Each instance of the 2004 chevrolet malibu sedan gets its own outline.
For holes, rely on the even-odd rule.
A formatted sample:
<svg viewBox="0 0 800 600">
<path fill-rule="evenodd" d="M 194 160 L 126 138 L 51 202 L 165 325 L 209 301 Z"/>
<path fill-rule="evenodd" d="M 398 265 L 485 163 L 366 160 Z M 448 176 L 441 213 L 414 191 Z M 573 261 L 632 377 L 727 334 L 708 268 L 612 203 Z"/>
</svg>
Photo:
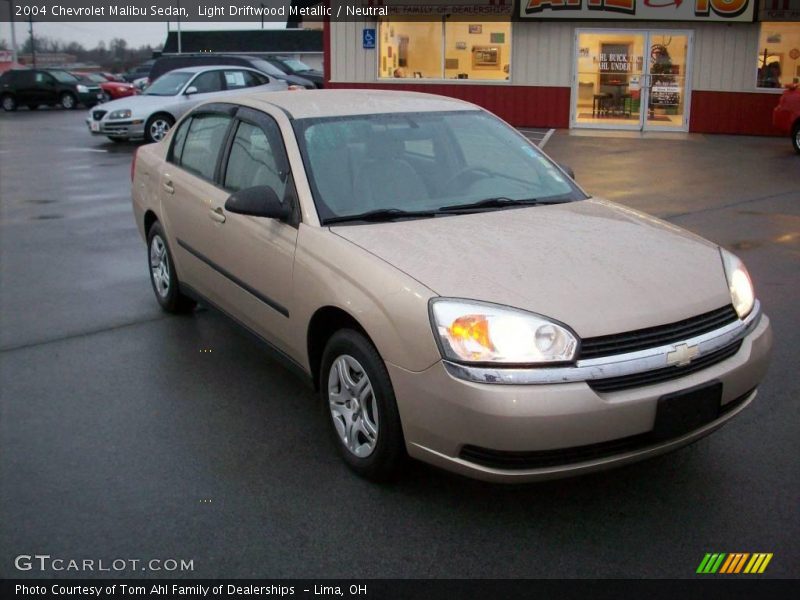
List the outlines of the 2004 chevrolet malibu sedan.
<svg viewBox="0 0 800 600">
<path fill-rule="evenodd" d="M 513 128 L 475 105 L 431 95 L 400 92 L 324 90 L 246 95 L 200 106 L 187 115 L 161 143 L 141 147 L 132 167 L 134 215 L 148 246 L 148 265 L 156 300 L 169 312 L 190 311 L 198 299 L 219 309 L 258 337 L 317 386 L 344 461 L 360 475 L 379 480 L 394 474 L 407 455 L 456 472 L 486 480 L 514 482 L 577 474 L 649 457 L 683 446 L 717 429 L 749 405 L 768 366 L 772 334 L 743 263 L 728 251 L 665 222 L 587 194 L 559 167 Z"/>
</svg>

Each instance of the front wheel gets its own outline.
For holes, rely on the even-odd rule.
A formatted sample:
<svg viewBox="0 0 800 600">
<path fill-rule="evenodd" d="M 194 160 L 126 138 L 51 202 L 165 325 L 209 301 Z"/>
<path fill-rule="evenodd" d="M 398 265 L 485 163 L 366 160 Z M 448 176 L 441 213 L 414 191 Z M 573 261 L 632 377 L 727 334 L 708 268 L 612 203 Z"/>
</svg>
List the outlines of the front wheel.
<svg viewBox="0 0 800 600">
<path fill-rule="evenodd" d="M 797 153 L 800 153 L 800 120 L 793 126 L 792 137 L 792 143 L 794 148 Z"/>
<path fill-rule="evenodd" d="M 62 108 L 69 110 L 77 108 L 77 100 L 73 94 L 69 93 L 65 93 L 61 95 L 59 102 Z"/>
<path fill-rule="evenodd" d="M 172 313 L 182 313 L 190 311 L 195 306 L 195 302 L 181 293 L 179 289 L 179 282 L 170 251 L 166 240 L 166 236 L 160 224 L 157 222 L 152 225 L 148 233 L 148 252 L 150 279 L 158 304 L 166 311 Z"/>
<path fill-rule="evenodd" d="M 159 114 L 151 117 L 147 122 L 145 128 L 145 138 L 148 143 L 158 142 L 163 139 L 174 124 L 174 120 L 170 115 Z"/>
<path fill-rule="evenodd" d="M 322 400 L 330 417 L 334 437 L 341 456 L 351 469 L 361 476 L 376 481 L 384 481 L 396 475 L 406 459 L 405 446 L 400 419 L 392 386 L 383 360 L 368 339 L 354 330 L 345 329 L 334 334 L 326 346 L 322 359 L 320 378 Z"/>
</svg>

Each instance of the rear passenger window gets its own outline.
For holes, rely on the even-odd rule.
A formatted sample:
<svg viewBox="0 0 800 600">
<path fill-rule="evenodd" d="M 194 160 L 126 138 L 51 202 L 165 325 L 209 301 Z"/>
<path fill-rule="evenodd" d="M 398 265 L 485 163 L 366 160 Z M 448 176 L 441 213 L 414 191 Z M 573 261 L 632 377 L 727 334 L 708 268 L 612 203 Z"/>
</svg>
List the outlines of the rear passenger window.
<svg viewBox="0 0 800 600">
<path fill-rule="evenodd" d="M 172 148 L 170 162 L 179 165 L 181 164 L 182 153 L 185 141 L 192 119 L 188 118 L 180 124 L 173 137 Z"/>
<path fill-rule="evenodd" d="M 180 166 L 208 180 L 213 181 L 218 156 L 222 146 L 231 118 L 225 115 L 201 115 L 193 117 L 189 126 L 180 159 Z"/>
<path fill-rule="evenodd" d="M 242 121 L 239 126 L 232 145 L 225 176 L 224 186 L 232 192 L 258 186 L 270 186 L 277 194 L 278 198 L 283 198 L 287 182 L 286 161 L 282 141 L 277 126 L 267 127 L 267 131 L 257 126 Z"/>
</svg>

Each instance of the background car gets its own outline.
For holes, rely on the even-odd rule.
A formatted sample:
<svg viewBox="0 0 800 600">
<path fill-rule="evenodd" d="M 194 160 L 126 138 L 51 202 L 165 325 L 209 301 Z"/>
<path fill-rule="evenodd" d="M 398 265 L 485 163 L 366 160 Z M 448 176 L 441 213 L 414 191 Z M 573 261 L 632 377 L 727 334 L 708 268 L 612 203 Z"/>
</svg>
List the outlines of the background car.
<svg viewBox="0 0 800 600">
<path fill-rule="evenodd" d="M 105 96 L 104 101 L 108 101 L 126 97 L 138 94 L 139 90 L 133 85 L 125 82 L 121 82 L 109 81 L 107 76 L 99 73 L 79 72 L 73 72 L 71 73 L 83 81 L 87 81 L 89 85 L 99 85 Z"/>
<path fill-rule="evenodd" d="M 53 69 L 22 69 L 6 71 L 0 78 L 0 103 L 5 111 L 15 111 L 19 105 L 27 106 L 32 111 L 43 105 L 54 106 L 59 105 L 66 109 L 75 109 L 81 104 L 87 107 L 92 107 L 103 100 L 103 92 L 99 85 L 89 82 L 83 82 L 65 70 Z"/>
<path fill-rule="evenodd" d="M 155 61 L 149 76 L 152 81 L 169 71 L 190 66 L 213 65 L 221 65 L 244 66 L 258 70 L 273 78 L 286 81 L 288 85 L 294 85 L 309 89 L 314 89 L 318 86 L 307 78 L 286 73 L 278 67 L 264 59 L 257 57 L 242 55 L 234 55 L 218 53 L 195 53 L 193 54 L 166 55 L 159 58 Z"/>
<path fill-rule="evenodd" d="M 132 84 L 135 80 L 149 77 L 153 65 L 156 59 L 151 59 L 144 62 L 129 70 L 122 75 L 122 79 Z"/>
<path fill-rule="evenodd" d="M 320 89 L 324 87 L 324 76 L 323 72 L 312 68 L 300 60 L 292 58 L 277 56 L 272 57 L 267 57 L 265 60 L 287 74 L 304 78 L 312 82 Z"/>
<path fill-rule="evenodd" d="M 793 146 L 796 152 L 800 153 L 800 90 L 797 84 L 793 84 L 787 87 L 780 99 L 778 105 L 773 112 L 773 124 L 779 131 L 785 135 L 790 135 Z"/>
<path fill-rule="evenodd" d="M 160 141 L 180 117 L 200 102 L 236 93 L 249 88 L 255 91 L 278 91 L 288 89 L 285 81 L 273 80 L 258 70 L 241 67 L 214 66 L 210 67 L 193 67 L 172 71 L 155 80 L 143 94 L 105 103 L 91 110 L 86 120 L 91 134 L 104 135 L 116 142 L 133 139 L 143 139 L 148 142 Z"/>
</svg>

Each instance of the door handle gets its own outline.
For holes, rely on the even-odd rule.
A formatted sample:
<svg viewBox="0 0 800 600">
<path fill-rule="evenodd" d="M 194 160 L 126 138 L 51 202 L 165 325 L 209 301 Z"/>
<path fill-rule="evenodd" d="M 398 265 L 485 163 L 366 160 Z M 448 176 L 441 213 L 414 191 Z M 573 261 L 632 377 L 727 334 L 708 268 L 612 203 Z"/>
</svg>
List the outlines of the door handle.
<svg viewBox="0 0 800 600">
<path fill-rule="evenodd" d="M 214 221 L 221 224 L 225 222 L 226 218 L 222 208 L 219 207 L 209 211 L 209 217 Z"/>
<path fill-rule="evenodd" d="M 174 194 L 175 192 L 174 183 L 170 180 L 168 180 L 163 183 L 163 190 L 169 194 Z"/>
</svg>

